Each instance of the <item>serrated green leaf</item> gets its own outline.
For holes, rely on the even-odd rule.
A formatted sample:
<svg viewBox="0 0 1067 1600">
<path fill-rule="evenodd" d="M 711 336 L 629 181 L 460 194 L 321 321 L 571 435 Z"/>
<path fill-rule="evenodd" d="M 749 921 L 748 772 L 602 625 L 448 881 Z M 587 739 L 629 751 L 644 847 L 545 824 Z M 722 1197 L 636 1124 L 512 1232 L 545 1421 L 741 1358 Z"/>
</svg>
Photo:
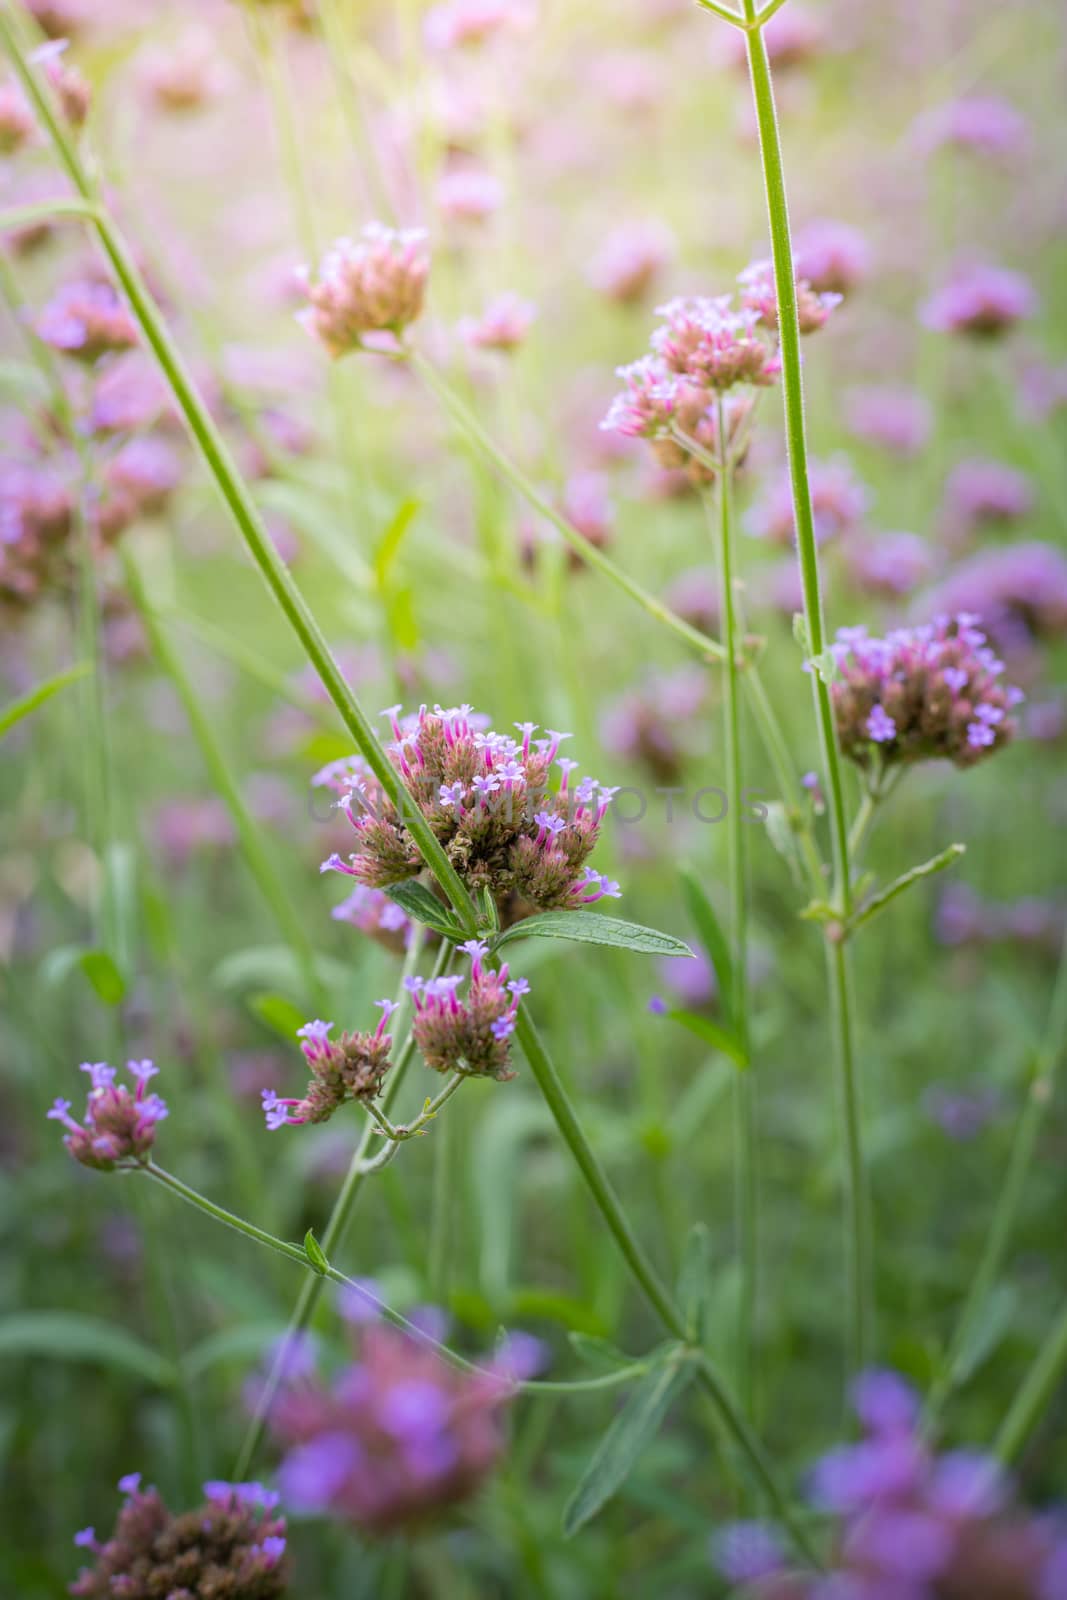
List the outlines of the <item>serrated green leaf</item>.
<svg viewBox="0 0 1067 1600">
<path fill-rule="evenodd" d="M 497 942 L 498 948 L 519 938 L 538 937 L 569 940 L 618 948 L 662 956 L 693 956 L 693 952 L 687 944 L 672 935 L 595 913 L 579 911 L 552 911 L 527 918 L 505 931 Z"/>
<path fill-rule="evenodd" d="M 378 587 L 385 588 L 389 575 L 404 538 L 420 508 L 422 502 L 413 497 L 402 502 L 384 533 L 374 557 L 374 569 Z"/>
<path fill-rule="evenodd" d="M 724 1054 L 740 1068 L 745 1071 L 750 1063 L 739 1042 L 726 1028 L 699 1014 L 685 1010 L 670 1010 L 664 1014 L 670 1021 L 675 1021 L 716 1050 Z"/>
<path fill-rule="evenodd" d="M 302 1011 L 283 995 L 266 992 L 252 995 L 247 1000 L 249 1010 L 266 1026 L 287 1042 L 292 1042 L 298 1030 L 307 1020 Z"/>
<path fill-rule="evenodd" d="M 26 1355 L 37 1361 L 43 1357 L 100 1364 L 129 1372 L 157 1387 L 170 1387 L 178 1381 L 178 1372 L 174 1365 L 124 1329 L 100 1319 L 76 1312 L 48 1311 L 20 1313 L 0 1320 L 0 1358 Z"/>
<path fill-rule="evenodd" d="M 388 888 L 385 893 L 413 919 L 449 937 L 462 937 L 462 929 L 453 921 L 447 909 L 426 886 L 415 878 Z"/>
<path fill-rule="evenodd" d="M 676 1347 L 661 1363 L 651 1368 L 637 1383 L 623 1407 L 601 1440 L 580 1482 L 564 1509 L 563 1533 L 570 1538 L 594 1517 L 621 1487 L 643 1451 L 656 1435 L 672 1402 L 692 1379 L 693 1367 L 680 1361 Z"/>
<path fill-rule="evenodd" d="M 705 1341 L 712 1286 L 710 1236 L 706 1225 L 700 1221 L 691 1228 L 685 1246 L 677 1282 L 677 1299 L 685 1320 L 688 1337 L 692 1343 L 699 1345 Z"/>
<path fill-rule="evenodd" d="M 126 983 L 112 957 L 103 949 L 91 949 L 83 952 L 78 961 L 79 966 L 89 981 L 98 997 L 104 1004 L 115 1006 L 121 1003 L 126 994 Z"/>
<path fill-rule="evenodd" d="M 88 664 L 82 663 L 48 679 L 0 711 L 0 739 L 21 721 L 65 688 L 87 676 L 91 669 Z"/>
<path fill-rule="evenodd" d="M 679 874 L 685 905 L 716 976 L 720 1004 L 726 1018 L 732 1021 L 733 1009 L 732 1005 L 734 980 L 732 959 L 729 942 L 710 901 L 691 868 L 685 866 Z"/>
</svg>

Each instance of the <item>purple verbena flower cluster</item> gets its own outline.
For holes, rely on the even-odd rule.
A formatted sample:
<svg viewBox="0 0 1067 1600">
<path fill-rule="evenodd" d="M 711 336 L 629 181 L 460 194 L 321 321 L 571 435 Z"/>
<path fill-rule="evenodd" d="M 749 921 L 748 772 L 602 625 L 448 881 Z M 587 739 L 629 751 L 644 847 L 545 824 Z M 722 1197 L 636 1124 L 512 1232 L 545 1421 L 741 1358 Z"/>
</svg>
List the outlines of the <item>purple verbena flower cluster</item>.
<svg viewBox="0 0 1067 1600">
<path fill-rule="evenodd" d="M 810 493 L 816 538 L 820 544 L 860 524 L 869 504 L 869 492 L 846 456 L 839 454 L 827 460 L 814 459 L 809 462 Z M 786 546 L 795 539 L 795 523 L 791 480 L 787 471 L 774 479 L 750 509 L 746 518 L 746 529 L 752 536 Z"/>
<path fill-rule="evenodd" d="M 90 366 L 106 356 L 131 349 L 137 345 L 139 337 L 137 323 L 125 302 L 109 283 L 97 279 L 74 280 L 62 286 L 39 314 L 35 330 L 39 338 L 54 349 Z"/>
<path fill-rule="evenodd" d="M 362 1327 L 358 1361 L 342 1370 L 328 1385 L 311 1376 L 300 1376 L 282 1392 L 272 1412 L 272 1431 L 288 1449 L 278 1476 L 287 1504 L 297 1511 L 338 1517 L 368 1534 L 380 1536 L 417 1527 L 473 1495 L 493 1469 L 503 1447 L 501 1413 L 514 1384 L 506 1371 L 468 1372 L 446 1364 L 435 1350 L 385 1323 L 369 1323 Z"/>
<path fill-rule="evenodd" d="M 535 723 L 518 724 L 520 740 L 490 730 L 469 706 L 429 711 L 424 705 L 416 715 L 400 718 L 400 706 L 388 711 L 394 739 L 386 749 L 402 780 L 405 800 L 422 813 L 471 892 L 488 889 L 511 922 L 535 909 L 576 908 L 619 893 L 618 885 L 584 865 L 597 841 L 604 816 L 614 792 L 588 777 L 572 785 L 576 762 L 557 755 L 564 734 L 549 731 L 539 739 Z M 416 876 L 423 863 L 400 810 L 376 787 L 374 778 L 358 757 L 326 768 L 315 781 L 335 789 L 358 837 L 358 849 L 346 860 L 334 853 L 322 868 L 342 872 L 371 887 L 385 888 Z M 553 764 L 561 773 L 557 789 L 548 788 Z"/>
<path fill-rule="evenodd" d="M 383 1014 L 374 1032 L 344 1032 L 337 1041 L 329 1037 L 335 1024 L 318 1020 L 307 1023 L 298 1031 L 302 1052 L 312 1074 L 303 1098 L 281 1098 L 272 1090 L 262 1091 L 262 1101 L 268 1129 L 275 1130 L 289 1124 L 320 1123 L 328 1120 L 345 1101 L 351 1099 L 365 1101 L 377 1098 L 391 1063 L 389 1056 L 393 1040 L 385 1030 L 396 1005 L 390 999 L 376 1001 Z"/>
<path fill-rule="evenodd" d="M 331 910 L 333 920 L 349 924 L 398 955 L 409 948 L 413 937 L 414 925 L 406 913 L 381 890 L 358 883 L 346 898 Z"/>
<path fill-rule="evenodd" d="M 69 545 L 74 510 L 73 497 L 61 474 L 48 463 L 39 460 L 23 463 L 4 463 L 0 470 L 0 607 L 18 611 L 30 605 L 59 581 L 68 581 L 73 567 Z"/>
<path fill-rule="evenodd" d="M 1067 1521 L 1059 1514 L 1031 1515 L 1015 1506 L 1001 1466 L 993 1458 L 969 1452 L 935 1453 L 921 1435 L 917 1395 L 894 1372 L 866 1373 L 855 1386 L 854 1403 L 865 1434 L 860 1442 L 834 1450 L 816 1464 L 809 1493 L 817 1508 L 837 1519 L 829 1571 L 818 1574 L 789 1567 L 774 1529 L 748 1523 L 726 1530 L 713 1542 L 713 1556 L 725 1576 L 750 1600 L 986 1600 L 1060 1600 L 1067 1591 Z"/>
<path fill-rule="evenodd" d="M 864 627 L 842 629 L 832 649 L 837 672 L 831 691 L 843 753 L 863 767 L 870 765 L 876 749 L 882 765 L 946 758 L 959 767 L 970 767 L 1010 741 L 1017 727 L 1010 713 L 1023 697 L 1017 689 L 1002 687 L 998 681 L 1005 668 L 988 646 L 974 616 L 965 613 L 953 618 L 942 616 L 930 625 L 896 630 L 883 639 L 869 637 Z"/>
<path fill-rule="evenodd" d="M 530 991 L 526 979 L 510 979 L 507 964 L 496 970 L 482 964 L 489 951 L 485 943 L 472 939 L 459 947 L 471 957 L 471 974 L 467 996 L 461 1001 L 456 992 L 463 979 L 458 974 L 427 980 L 416 976 L 404 980 L 414 1002 L 413 1037 L 428 1066 L 441 1073 L 455 1072 L 507 1081 L 516 1075 L 511 1067 L 509 1043 L 521 998 Z"/>
<path fill-rule="evenodd" d="M 168 1115 L 168 1108 L 159 1095 L 146 1093 L 148 1082 L 159 1071 L 150 1060 L 134 1061 L 127 1062 L 127 1070 L 136 1083 L 133 1090 L 115 1081 L 116 1070 L 105 1063 L 84 1063 L 80 1069 L 90 1075 L 90 1084 L 83 1124 L 79 1124 L 71 1116 L 71 1101 L 57 1098 L 47 1117 L 60 1122 L 67 1130 L 63 1141 L 72 1157 L 82 1165 L 102 1171 L 111 1171 L 120 1166 L 144 1165 L 155 1142 L 157 1124 Z"/>
<path fill-rule="evenodd" d="M 430 266 L 423 229 L 396 231 L 376 222 L 367 224 L 358 240 L 344 238 L 337 241 L 323 259 L 316 283 L 303 274 L 309 306 L 298 315 L 301 322 L 334 360 L 364 347 L 366 336 L 392 335 L 395 339 L 421 313 Z"/>
<path fill-rule="evenodd" d="M 998 649 L 1013 655 L 1032 646 L 1034 640 L 1060 638 L 1067 629 L 1067 556 L 1054 546 L 1036 540 L 981 550 L 957 566 L 926 599 L 927 612 L 978 612 Z"/>
<path fill-rule="evenodd" d="M 659 463 L 668 469 L 686 465 L 690 458 L 679 435 L 693 437 L 710 456 L 719 454 L 717 415 L 719 402 L 729 394 L 728 433 L 732 443 L 752 405 L 751 392 L 774 384 L 782 373 L 776 337 L 778 309 L 770 263 L 756 262 L 739 275 L 739 304 L 732 296 L 675 298 L 656 310 L 663 321 L 651 335 L 651 352 L 617 371 L 627 386 L 614 400 L 600 427 L 604 430 L 654 442 Z M 840 295 L 816 292 L 805 279 L 797 279 L 802 332 L 810 333 L 822 327 Z"/>
<path fill-rule="evenodd" d="M 1035 292 L 1029 280 L 1019 273 L 982 264 L 977 264 L 961 269 L 927 301 L 922 310 L 922 321 L 933 331 L 963 334 L 974 338 L 989 339 L 1006 333 L 1020 321 L 1033 316 L 1037 304 Z"/>
<path fill-rule="evenodd" d="M 179 1516 L 171 1512 L 154 1486 L 143 1490 L 139 1472 L 121 1478 L 118 1487 L 126 1497 L 110 1539 L 99 1541 L 91 1527 L 75 1535 L 75 1545 L 93 1555 L 94 1565 L 83 1569 L 68 1591 L 83 1600 L 207 1600 L 272 1600 L 285 1593 L 288 1575 L 285 1519 L 274 1515 L 280 1497 L 257 1483 L 210 1482 L 203 1484 L 204 1504 Z"/>
<path fill-rule="evenodd" d="M 684 768 L 689 734 L 708 691 L 707 673 L 699 668 L 684 668 L 671 674 L 651 674 L 639 685 L 629 690 L 607 708 L 601 723 L 602 740 L 608 752 L 644 765 L 656 780 L 663 783 L 676 781 Z M 717 586 L 708 573 L 708 585 L 717 602 Z"/>
</svg>

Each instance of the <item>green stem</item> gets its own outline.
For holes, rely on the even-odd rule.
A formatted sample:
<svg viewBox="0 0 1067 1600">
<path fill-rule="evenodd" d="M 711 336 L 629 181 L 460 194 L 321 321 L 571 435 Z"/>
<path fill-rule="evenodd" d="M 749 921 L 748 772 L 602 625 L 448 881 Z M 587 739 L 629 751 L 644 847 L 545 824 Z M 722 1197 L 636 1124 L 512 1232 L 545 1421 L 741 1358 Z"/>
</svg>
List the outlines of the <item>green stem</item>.
<svg viewBox="0 0 1067 1600">
<path fill-rule="evenodd" d="M 122 565 L 128 591 L 159 664 L 176 691 L 209 774 L 231 817 L 246 863 L 282 935 L 292 949 L 310 1000 L 318 1011 L 324 1008 L 326 996 L 316 970 L 315 953 L 300 916 L 294 909 L 263 842 L 261 831 L 253 818 L 178 653 L 168 637 L 150 601 L 138 563 L 127 547 L 122 548 Z"/>
<path fill-rule="evenodd" d="M 743 0 L 749 65 L 766 194 L 778 314 L 786 434 L 809 655 L 819 661 L 826 650 L 826 634 L 809 477 L 796 285 L 781 145 L 769 60 L 754 0 Z M 846 1182 L 846 1252 L 849 1280 L 849 1346 L 852 1368 L 868 1364 L 873 1323 L 873 1286 L 866 1173 L 861 1139 L 851 999 L 845 953 L 828 941 L 827 962 L 833 1006 L 838 1093 L 844 1119 Z M 844 784 L 829 687 L 818 670 L 810 671 L 827 796 L 833 859 L 835 908 L 844 922 L 851 914 L 852 886 Z"/>
<path fill-rule="evenodd" d="M 496 444 L 464 402 L 430 362 L 413 350 L 406 358 L 461 430 L 487 457 L 516 492 L 553 526 L 586 563 L 608 577 L 654 618 L 703 654 L 718 660 L 724 657 L 723 647 L 686 623 L 653 595 L 647 591 L 590 542 L 542 496 L 521 469 Z"/>
<path fill-rule="evenodd" d="M 991 1292 L 1000 1275 L 1015 1229 L 1026 1185 L 1032 1169 L 1037 1140 L 1054 1098 L 1067 1035 L 1067 939 L 1064 940 L 1044 1037 L 1034 1059 L 1025 1105 L 1019 1118 L 1004 1179 L 982 1253 L 940 1375 L 931 1388 L 927 1417 L 934 1420 L 961 1380 L 961 1361 L 985 1310 Z"/>
<path fill-rule="evenodd" d="M 301 1246 L 281 1240 L 221 1207 L 154 1163 L 148 1162 L 141 1170 L 194 1207 L 235 1231 L 305 1267 L 309 1267 L 308 1257 Z"/>
<path fill-rule="evenodd" d="M 516 1036 L 545 1101 L 594 1200 L 639 1288 L 669 1334 L 686 1344 L 688 1337 L 685 1321 L 636 1236 L 609 1179 L 592 1148 L 557 1071 L 542 1042 L 524 1003 L 517 1014 Z M 701 1354 L 699 1370 L 702 1385 L 712 1400 L 718 1419 L 743 1455 L 752 1477 L 801 1551 L 817 1565 L 818 1560 L 758 1439 L 709 1359 Z"/>
<path fill-rule="evenodd" d="M 235 1470 L 234 1481 L 243 1481 L 247 1476 L 261 1440 L 271 1405 L 294 1342 L 308 1329 L 321 1295 L 324 1279 L 310 1275 L 303 1283 L 271 1369 L 267 1377 L 245 1435 Z M 329 1257 L 342 1241 L 357 1199 L 367 1176 L 378 1170 L 369 1154 L 377 1136 L 373 1122 L 368 1122 L 363 1130 L 320 1240 L 324 1254 Z M 410 1030 L 386 1081 L 382 1097 L 383 1107 L 388 1111 L 398 1094 L 415 1051 L 414 1039 Z M 404 967 L 404 977 L 411 976 L 419 958 L 422 942 L 417 934 L 412 942 Z M 442 942 L 433 971 L 433 977 L 441 976 L 447 969 L 451 956 L 451 946 Z M 408 1004 L 407 992 L 402 982 L 399 992 L 400 1004 Z M 396 1146 L 386 1147 L 395 1152 Z"/>
<path fill-rule="evenodd" d="M 1007 1464 L 1016 1457 L 1033 1429 L 1046 1413 L 1049 1404 L 1067 1372 L 1067 1308 L 1065 1308 L 1051 1330 L 1014 1399 L 996 1437 L 993 1448 L 997 1457 Z"/>
<path fill-rule="evenodd" d="M 725 672 L 724 724 L 728 798 L 727 811 L 728 872 L 732 939 L 732 979 L 730 1005 L 734 1029 L 745 1056 L 749 1060 L 747 960 L 748 956 L 745 827 L 741 809 L 742 767 L 739 652 L 741 644 L 736 601 L 732 507 L 732 470 L 728 460 L 726 410 L 720 397 L 716 405 L 720 455 L 718 478 L 719 522 L 717 548 L 726 663 Z M 759 1273 L 755 1084 L 751 1069 L 734 1074 L 735 1220 L 741 1271 L 736 1354 L 740 1397 L 746 1413 L 751 1414 L 753 1405 L 753 1352 Z"/>
<path fill-rule="evenodd" d="M 849 1372 L 854 1375 L 869 1365 L 873 1334 L 873 1306 L 871 1216 L 862 1135 L 858 1079 L 854 1051 L 851 979 L 846 942 L 826 937 L 825 944 L 829 988 L 833 1010 L 834 1050 L 840 1116 L 844 1142 L 844 1226 L 847 1321 L 846 1347 Z"/>
<path fill-rule="evenodd" d="M 98 238 L 205 462 L 258 570 L 293 630 L 357 746 L 389 799 L 405 812 L 405 822 L 424 860 L 455 908 L 467 932 L 477 932 L 477 917 L 463 882 L 419 810 L 405 803 L 402 783 L 344 677 L 319 626 L 273 544 L 252 497 L 219 430 L 208 411 L 116 224 L 107 212 L 99 209 L 92 217 Z M 85 202 L 97 200 L 94 183 L 20 46 L 9 0 L 0 0 L 0 41 L 65 170 Z"/>
</svg>

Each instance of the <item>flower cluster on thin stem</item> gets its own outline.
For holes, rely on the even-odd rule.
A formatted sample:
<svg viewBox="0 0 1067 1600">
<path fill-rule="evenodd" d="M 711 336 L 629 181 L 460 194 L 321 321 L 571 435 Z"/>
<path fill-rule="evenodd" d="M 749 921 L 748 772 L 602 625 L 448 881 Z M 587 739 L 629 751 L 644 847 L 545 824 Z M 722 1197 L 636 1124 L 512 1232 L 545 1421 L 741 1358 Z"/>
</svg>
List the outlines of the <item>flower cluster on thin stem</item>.
<svg viewBox="0 0 1067 1600">
<path fill-rule="evenodd" d="M 619 893 L 619 886 L 586 865 L 614 792 L 590 778 L 572 782 L 577 763 L 557 754 L 566 735 L 549 730 L 539 739 L 535 723 L 517 724 L 520 739 L 491 731 L 469 706 L 429 711 L 424 705 L 415 716 L 400 717 L 400 706 L 387 711 L 394 737 L 386 752 L 402 779 L 404 799 L 429 825 L 471 895 L 489 890 L 502 914 L 511 922 L 535 909 L 576 908 Z M 334 853 L 322 867 L 350 875 L 367 886 L 385 888 L 416 876 L 424 863 L 410 829 L 408 804 L 399 810 L 380 790 L 362 759 L 354 757 L 325 769 L 315 780 L 341 794 L 341 806 L 356 831 L 359 848 L 346 859 Z M 553 766 L 560 774 L 553 789 Z"/>
<path fill-rule="evenodd" d="M 134 1089 L 116 1082 L 116 1070 L 103 1062 L 83 1064 L 81 1068 L 91 1079 L 83 1122 L 79 1123 L 71 1116 L 72 1102 L 58 1097 L 46 1115 L 57 1121 L 67 1130 L 63 1141 L 72 1158 L 85 1166 L 103 1171 L 145 1165 L 155 1142 L 157 1124 L 168 1115 L 168 1108 L 158 1093 L 146 1093 L 148 1083 L 159 1071 L 150 1060 L 127 1062 L 127 1070 L 134 1081 Z"/>
<path fill-rule="evenodd" d="M 397 1004 L 387 998 L 375 1002 L 383 1014 L 373 1032 L 344 1032 L 337 1041 L 330 1037 L 335 1024 L 319 1020 L 309 1022 L 298 1030 L 302 1052 L 312 1074 L 303 1098 L 280 1098 L 274 1090 L 262 1090 L 262 1101 L 267 1127 L 273 1131 L 284 1126 L 326 1122 L 347 1099 L 367 1103 L 379 1096 L 391 1062 L 392 1036 L 385 1031 Z"/>
<path fill-rule="evenodd" d="M 510 1038 L 514 1031 L 519 1003 L 530 987 L 525 979 L 510 979 L 507 964 L 495 970 L 485 964 L 489 946 L 473 939 L 459 947 L 472 958 L 470 981 L 466 999 L 460 1000 L 456 992 L 463 979 L 458 974 L 427 980 L 414 976 L 405 981 L 414 999 L 413 1037 L 427 1064 L 435 1071 L 490 1077 L 502 1082 L 516 1076 L 510 1064 Z"/>
</svg>

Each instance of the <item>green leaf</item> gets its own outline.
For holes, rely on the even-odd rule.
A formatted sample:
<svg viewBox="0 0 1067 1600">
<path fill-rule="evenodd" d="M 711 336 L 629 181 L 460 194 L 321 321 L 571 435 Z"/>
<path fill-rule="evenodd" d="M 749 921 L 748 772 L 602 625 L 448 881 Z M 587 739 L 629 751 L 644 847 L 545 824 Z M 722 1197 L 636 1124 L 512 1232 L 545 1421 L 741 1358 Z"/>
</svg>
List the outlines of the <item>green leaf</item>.
<svg viewBox="0 0 1067 1600">
<path fill-rule="evenodd" d="M 85 677 L 92 670 L 88 664 L 82 663 L 44 681 L 26 694 L 0 711 L 0 739 L 21 721 L 63 689 Z"/>
<path fill-rule="evenodd" d="M 669 934 L 595 913 L 579 911 L 551 911 L 527 918 L 505 931 L 497 942 L 498 948 L 519 938 L 538 937 L 569 940 L 624 949 L 662 956 L 693 956 L 693 952 L 686 943 Z"/>
<path fill-rule="evenodd" d="M 124 1329 L 101 1319 L 75 1312 L 49 1311 L 16 1314 L 0 1320 L 0 1358 L 26 1356 L 36 1360 L 42 1357 L 94 1363 L 123 1370 L 157 1387 L 170 1387 L 177 1383 L 179 1375 L 174 1365 Z"/>
<path fill-rule="evenodd" d="M 670 1021 L 675 1021 L 716 1050 L 722 1052 L 742 1070 L 748 1069 L 749 1062 L 740 1044 L 727 1029 L 702 1015 L 685 1010 L 670 1010 L 664 1014 Z"/>
<path fill-rule="evenodd" d="M 449 937 L 461 938 L 463 931 L 452 919 L 447 909 L 426 886 L 415 878 L 393 886 L 386 890 L 387 895 L 413 919 Z"/>
<path fill-rule="evenodd" d="M 576 1354 L 589 1365 L 599 1370 L 616 1370 L 632 1366 L 635 1358 L 626 1354 L 605 1338 L 576 1330 L 570 1332 L 568 1336 L 569 1341 Z"/>
<path fill-rule="evenodd" d="M 249 1009 L 262 1023 L 287 1042 L 291 1043 L 298 1030 L 307 1020 L 303 1012 L 287 998 L 277 993 L 262 992 L 250 996 L 247 1001 Z"/>
<path fill-rule="evenodd" d="M 304 1252 L 311 1267 L 319 1276 L 325 1276 L 329 1269 L 329 1263 L 326 1256 L 310 1228 L 305 1235 L 303 1243 Z"/>
<path fill-rule="evenodd" d="M 992 1354 L 1013 1325 L 1019 1306 L 1019 1296 L 1015 1286 L 1005 1282 L 995 1286 L 986 1298 L 981 1317 L 972 1324 L 960 1349 L 952 1373 L 954 1384 L 961 1385 L 969 1381 Z"/>
<path fill-rule="evenodd" d="M 582 1478 L 564 1510 L 563 1529 L 566 1536 L 572 1536 L 597 1514 L 619 1489 L 642 1453 L 656 1435 L 672 1402 L 692 1378 L 694 1368 L 680 1360 L 678 1349 L 674 1347 L 662 1362 L 648 1371 L 635 1386 L 625 1404 L 601 1440 Z"/>
<path fill-rule="evenodd" d="M 402 542 L 421 506 L 421 502 L 413 496 L 401 503 L 382 537 L 374 558 L 374 569 L 377 582 L 380 588 L 385 587 Z"/>
<path fill-rule="evenodd" d="M 734 985 L 733 964 L 729 942 L 710 901 L 691 868 L 687 866 L 680 871 L 680 879 L 685 905 L 716 976 L 720 1004 L 727 1019 L 732 1019 L 732 1002 Z"/>
<path fill-rule="evenodd" d="M 678 1277 L 677 1298 L 685 1320 L 688 1338 L 693 1344 L 701 1345 L 705 1341 L 712 1287 L 710 1237 L 706 1224 L 698 1222 L 691 1228 L 685 1246 Z"/>
<path fill-rule="evenodd" d="M 766 832 L 773 847 L 786 863 L 795 886 L 801 887 L 805 883 L 796 831 L 790 818 L 790 812 L 782 801 L 765 802 L 766 817 L 765 822 Z"/>
<path fill-rule="evenodd" d="M 386 606 L 386 618 L 390 634 L 397 647 L 403 651 L 412 652 L 417 649 L 419 642 L 419 632 L 414 603 L 414 591 L 408 584 L 392 591 Z"/>
<path fill-rule="evenodd" d="M 115 1006 L 121 1003 L 126 994 L 126 982 L 111 956 L 105 950 L 94 949 L 83 952 L 79 959 L 78 964 L 92 986 L 98 997 L 104 1004 Z"/>
<path fill-rule="evenodd" d="M 884 889 L 866 901 L 855 913 L 849 924 L 850 933 L 869 922 L 883 910 L 896 898 L 913 885 L 952 866 L 967 851 L 964 843 L 954 843 L 934 857 L 916 866 L 902 875 Z"/>
</svg>

